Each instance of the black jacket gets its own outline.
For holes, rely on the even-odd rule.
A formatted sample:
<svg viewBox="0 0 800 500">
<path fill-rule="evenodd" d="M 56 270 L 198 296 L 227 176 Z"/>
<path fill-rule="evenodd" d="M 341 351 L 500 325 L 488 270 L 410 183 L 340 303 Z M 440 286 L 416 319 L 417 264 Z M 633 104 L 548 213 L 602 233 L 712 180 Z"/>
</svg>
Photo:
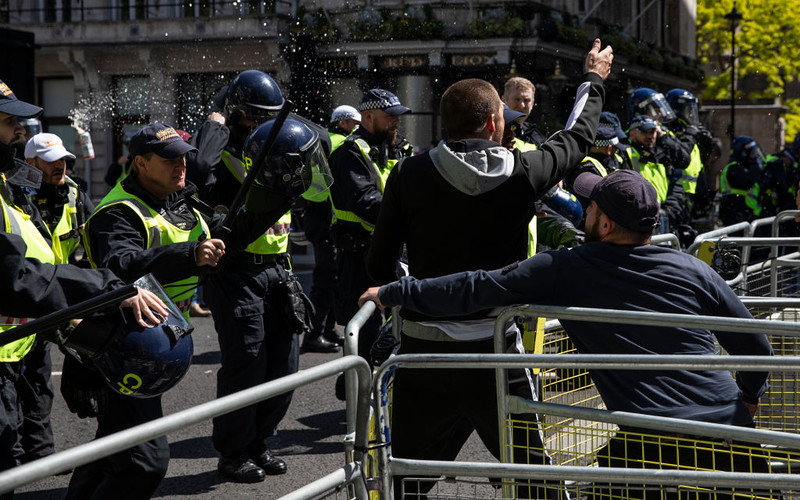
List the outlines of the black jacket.
<svg viewBox="0 0 800 500">
<path fill-rule="evenodd" d="M 577 111 L 577 121 L 571 129 L 557 132 L 536 151 L 511 153 L 495 142 L 479 139 L 471 139 L 441 144 L 429 152 L 407 159 L 395 168 L 389 177 L 367 261 L 367 270 L 379 284 L 395 280 L 394 270 L 403 242 L 407 248 L 410 275 L 420 279 L 468 270 L 501 267 L 525 258 L 528 242 L 528 224 L 536 210 L 535 201 L 579 164 L 592 146 L 604 98 L 602 79 L 591 72 L 584 77 L 589 92 L 584 108 Z M 419 316 L 407 310 L 403 317 L 414 320 Z M 486 316 L 480 312 L 473 317 Z"/>
</svg>

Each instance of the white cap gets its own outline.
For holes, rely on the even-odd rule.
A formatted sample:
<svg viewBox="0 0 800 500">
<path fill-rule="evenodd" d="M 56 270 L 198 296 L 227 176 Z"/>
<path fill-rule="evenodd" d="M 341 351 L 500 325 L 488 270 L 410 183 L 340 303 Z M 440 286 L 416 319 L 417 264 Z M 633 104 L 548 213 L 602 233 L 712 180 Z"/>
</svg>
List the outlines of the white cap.
<svg viewBox="0 0 800 500">
<path fill-rule="evenodd" d="M 354 107 L 347 105 L 340 105 L 334 109 L 332 113 L 330 122 L 335 123 L 341 120 L 353 119 L 361 123 L 361 115 Z"/>
<path fill-rule="evenodd" d="M 41 133 L 33 136 L 27 143 L 25 149 L 25 159 L 38 157 L 47 162 L 52 162 L 67 157 L 74 159 L 77 158 L 65 148 L 61 139 L 57 135 L 48 133 Z"/>
</svg>

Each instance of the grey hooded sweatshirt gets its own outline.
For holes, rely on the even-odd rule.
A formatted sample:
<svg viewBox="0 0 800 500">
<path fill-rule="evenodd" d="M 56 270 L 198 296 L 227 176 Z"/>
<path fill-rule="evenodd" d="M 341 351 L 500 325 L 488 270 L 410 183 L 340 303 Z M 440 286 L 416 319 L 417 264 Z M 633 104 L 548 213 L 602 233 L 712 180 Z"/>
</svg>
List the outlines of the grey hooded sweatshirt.
<svg viewBox="0 0 800 500">
<path fill-rule="evenodd" d="M 367 259 L 367 270 L 378 283 L 384 284 L 396 280 L 395 265 L 405 242 L 410 275 L 421 279 L 472 270 L 500 268 L 527 257 L 528 225 L 536 211 L 535 202 L 570 171 L 577 167 L 592 145 L 604 98 L 603 82 L 597 74 L 589 73 L 579 89 L 575 107 L 565 129 L 555 134 L 536 151 L 510 152 L 496 142 L 480 139 L 442 142 L 429 152 L 406 159 L 394 168 L 387 181 L 378 220 Z M 404 311 L 404 318 L 418 321 L 429 319 L 411 311 Z M 452 319 L 468 319 L 485 317 L 485 311 Z"/>
</svg>

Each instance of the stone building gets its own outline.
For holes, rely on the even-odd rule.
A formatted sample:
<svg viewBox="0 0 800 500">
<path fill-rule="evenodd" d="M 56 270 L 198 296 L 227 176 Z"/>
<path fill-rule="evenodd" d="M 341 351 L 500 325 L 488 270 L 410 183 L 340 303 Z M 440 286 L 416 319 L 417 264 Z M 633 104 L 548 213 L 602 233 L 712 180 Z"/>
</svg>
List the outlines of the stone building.
<svg viewBox="0 0 800 500">
<path fill-rule="evenodd" d="M 615 69 L 608 83 L 608 106 L 625 120 L 624 103 L 630 89 L 644 85 L 665 91 L 677 87 L 693 89 L 701 74 L 695 62 L 696 0 L 547 0 L 533 1 L 439 0 L 319 0 L 315 1 L 193 0 L 0 0 L 0 27 L 32 33 L 34 44 L 33 100 L 45 108 L 44 129 L 61 135 L 67 143 L 76 140 L 75 126 L 90 130 L 97 158 L 76 169 L 89 179 L 95 199 L 107 190 L 102 178 L 109 163 L 125 152 L 122 138 L 145 122 L 158 120 L 192 132 L 208 111 L 214 93 L 241 70 L 256 68 L 273 75 L 303 115 L 324 123 L 334 105 L 357 103 L 363 90 L 377 86 L 395 91 L 414 112 L 404 117 L 400 129 L 420 149 L 441 136 L 437 112 L 439 96 L 448 85 L 464 77 L 486 78 L 500 88 L 509 75 L 525 76 L 537 84 L 536 103 L 532 117 L 547 133 L 557 130 L 566 118 L 586 53 L 594 36 L 615 47 Z M 9 67 L 0 67 L 0 80 L 8 78 Z"/>
</svg>

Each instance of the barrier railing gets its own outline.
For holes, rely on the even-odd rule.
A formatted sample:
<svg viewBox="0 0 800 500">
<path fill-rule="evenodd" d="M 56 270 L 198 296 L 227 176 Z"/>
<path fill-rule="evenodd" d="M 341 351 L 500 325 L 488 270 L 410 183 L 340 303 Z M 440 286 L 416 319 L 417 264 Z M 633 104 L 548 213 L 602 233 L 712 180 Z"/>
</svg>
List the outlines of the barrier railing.
<svg viewBox="0 0 800 500">
<path fill-rule="evenodd" d="M 352 428 L 352 437 L 345 442 L 345 467 L 304 487 L 304 496 L 289 495 L 289 498 L 307 498 L 345 485 L 352 484 L 357 498 L 366 498 L 366 490 L 361 477 L 362 452 L 368 445 L 367 431 L 371 370 L 364 360 L 356 356 L 346 356 L 261 385 L 256 386 L 137 426 L 2 472 L 0 476 L 0 493 L 7 492 L 26 484 L 60 473 L 127 449 L 137 444 L 198 424 L 202 422 L 296 389 L 344 371 L 353 375 L 357 389 L 356 405 Z"/>
<path fill-rule="evenodd" d="M 724 493 L 720 488 L 735 488 L 737 495 L 748 489 L 800 491 L 800 477 L 777 472 L 781 470 L 800 471 L 800 456 L 784 450 L 800 449 L 800 436 L 772 430 L 752 429 L 604 410 L 544 402 L 534 402 L 507 395 L 504 372 L 510 368 L 536 367 L 563 370 L 608 369 L 632 370 L 657 369 L 722 370 L 796 372 L 800 369 L 800 358 L 793 356 L 656 356 L 544 354 L 534 355 L 486 354 L 482 355 L 405 355 L 393 357 L 379 368 L 373 382 L 376 396 L 383 393 L 389 373 L 394 369 L 417 368 L 478 368 L 495 369 L 498 378 L 498 412 L 505 462 L 511 462 L 514 423 L 507 417 L 513 413 L 528 412 L 560 418 L 573 423 L 550 428 L 547 432 L 567 435 L 569 446 L 583 446 L 594 464 L 599 445 L 619 436 L 621 431 L 608 426 L 624 426 L 657 431 L 652 435 L 642 435 L 645 442 L 665 432 L 674 433 L 672 441 L 681 442 L 696 454 L 720 454 L 718 439 L 744 443 L 733 451 L 726 449 L 725 454 L 768 460 L 771 473 L 744 472 L 720 472 L 712 470 L 638 470 L 634 464 L 630 468 L 584 467 L 564 465 L 540 465 L 457 463 L 403 459 L 391 456 L 387 434 L 379 433 L 380 461 L 377 480 L 385 499 L 393 496 L 392 475 L 419 475 L 431 482 L 430 476 L 445 475 L 448 479 L 440 485 L 444 488 L 460 483 L 453 477 L 549 480 L 580 494 L 594 491 L 597 482 L 617 489 L 620 483 L 637 483 L 626 488 L 652 488 L 663 492 L 666 487 L 677 487 L 682 490 Z M 800 337 L 800 324 L 758 320 L 550 306 L 521 306 L 505 310 L 496 320 L 495 344 L 503 353 L 506 324 L 514 317 L 540 317 L 646 325 L 674 324 L 686 327 L 749 333 L 762 333 L 790 338 Z M 503 498 L 515 497 L 514 485 L 501 483 Z M 380 401 L 380 425 L 386 425 L 388 418 L 384 401 Z M 607 426 L 587 431 L 584 422 L 598 423 Z M 760 300 L 761 307 L 778 305 L 775 301 Z M 490 489 L 475 498 L 492 498 Z M 458 498 L 472 498 L 462 490 L 458 490 Z M 454 492 L 448 491 L 442 494 L 450 498 Z M 749 496 L 768 495 L 762 491 Z M 547 328 L 558 324 L 549 320 Z"/>
</svg>

